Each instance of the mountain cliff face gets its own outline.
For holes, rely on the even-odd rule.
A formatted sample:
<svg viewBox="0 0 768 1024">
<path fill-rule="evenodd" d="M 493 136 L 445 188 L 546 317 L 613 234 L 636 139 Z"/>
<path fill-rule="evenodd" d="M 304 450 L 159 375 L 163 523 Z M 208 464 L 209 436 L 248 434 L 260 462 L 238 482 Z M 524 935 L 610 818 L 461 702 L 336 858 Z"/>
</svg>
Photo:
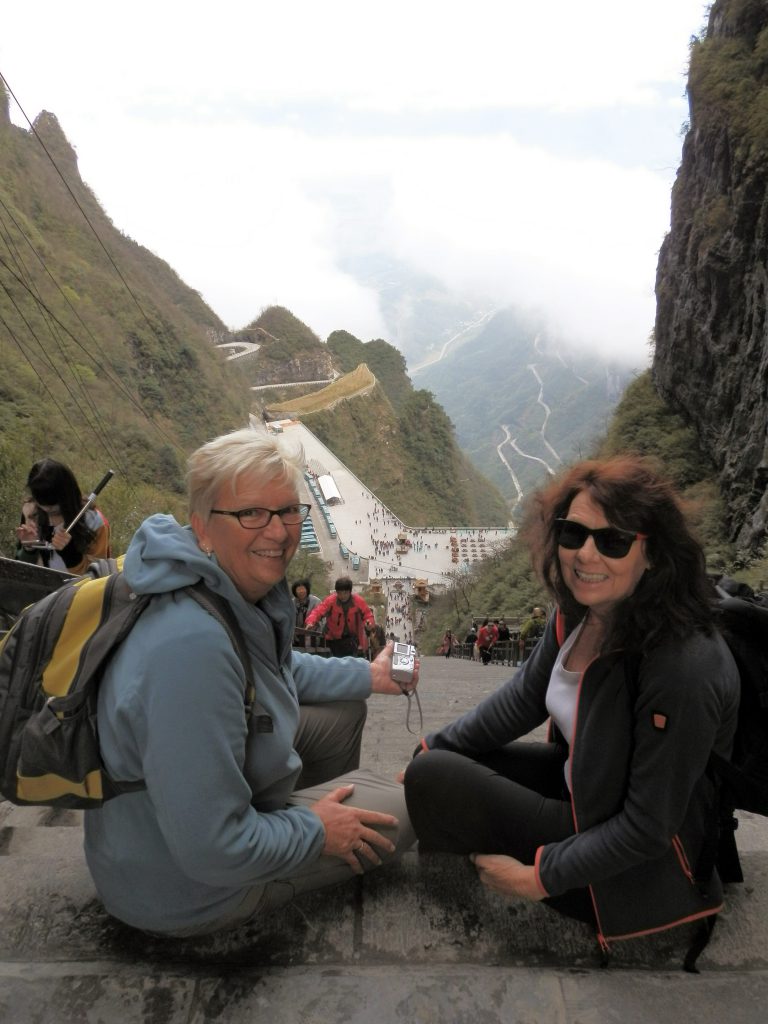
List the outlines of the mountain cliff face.
<svg viewBox="0 0 768 1024">
<path fill-rule="evenodd" d="M 166 263 L 116 229 L 80 175 L 75 152 L 54 115 L 44 111 L 35 118 L 33 132 L 14 125 L 9 118 L 8 96 L 0 83 L 0 446 L 0 554 L 12 556 L 24 483 L 31 463 L 46 455 L 69 463 L 84 489 L 101 478 L 108 467 L 117 473 L 102 502 L 112 524 L 115 552 L 121 552 L 135 527 L 150 511 L 182 511 L 184 453 L 211 436 L 245 420 L 251 400 L 242 380 L 211 342 L 226 329 L 221 321 Z"/>
<path fill-rule="evenodd" d="M 718 471 L 727 506 L 728 525 L 738 550 L 747 558 L 765 543 L 768 520 L 768 221 L 768 7 L 764 0 L 719 0 L 712 6 L 706 37 L 692 44 L 689 83 L 690 124 L 672 197 L 671 230 L 662 247 L 658 264 L 656 336 L 653 378 L 660 395 L 689 418 Z"/>
<path fill-rule="evenodd" d="M 333 355 L 314 332 L 284 307 L 273 306 L 267 308 L 246 328 L 233 334 L 229 340 L 254 345 L 258 349 L 251 355 L 238 360 L 238 367 L 247 375 L 250 386 L 262 386 L 331 379 L 334 372 Z"/>
<path fill-rule="evenodd" d="M 7 97 L 0 86 L 0 220 L 0 357 L 4 371 L 0 383 L 0 438 L 30 462 L 46 453 L 77 462 L 75 449 L 98 449 L 97 461 L 118 459 L 125 478 L 164 484 L 169 459 L 247 414 L 249 396 L 210 338 L 225 327 L 194 290 L 185 285 L 168 265 L 116 229 L 80 175 L 75 152 L 53 114 L 43 111 L 35 120 L 33 133 L 14 126 L 9 119 Z"/>
</svg>

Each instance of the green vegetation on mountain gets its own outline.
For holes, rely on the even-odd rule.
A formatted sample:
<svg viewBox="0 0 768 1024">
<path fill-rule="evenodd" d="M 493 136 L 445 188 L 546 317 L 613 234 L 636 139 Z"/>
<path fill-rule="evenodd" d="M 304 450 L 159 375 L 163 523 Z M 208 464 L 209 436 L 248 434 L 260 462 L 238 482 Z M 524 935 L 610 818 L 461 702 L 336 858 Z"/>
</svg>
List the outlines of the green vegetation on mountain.
<svg viewBox="0 0 768 1024">
<path fill-rule="evenodd" d="M 298 412 L 303 422 L 404 522 L 411 526 L 462 525 L 506 525 L 508 517 L 505 500 L 472 467 L 456 446 L 450 421 L 429 392 L 411 390 L 398 414 L 381 384 L 366 367 L 357 367 L 354 371 L 313 395 L 286 401 L 282 406 L 269 406 L 271 414 Z"/>
<path fill-rule="evenodd" d="M 694 115 L 697 125 L 706 131 L 711 127 L 727 125 L 730 137 L 736 147 L 755 159 L 764 159 L 768 152 L 768 98 L 765 91 L 768 78 L 768 30 L 765 26 L 765 5 L 762 0 L 730 0 L 727 4 L 719 3 L 717 13 L 721 29 L 716 33 L 709 33 L 705 39 L 694 38 L 691 47 L 688 88 L 689 94 L 695 98 Z"/>
<path fill-rule="evenodd" d="M 370 389 L 376 384 L 376 378 L 365 364 L 361 364 L 353 370 L 317 391 L 311 391 L 297 396 L 291 397 L 280 403 L 270 403 L 268 408 L 271 414 L 276 416 L 289 415 L 305 420 L 309 415 L 333 406 L 343 400 L 349 400 Z"/>
<path fill-rule="evenodd" d="M 279 395 L 282 401 L 264 400 L 265 407 L 273 417 L 296 415 L 403 521 L 416 527 L 454 524 L 506 526 L 509 517 L 505 498 L 458 449 L 452 423 L 430 391 L 415 391 L 406 372 L 405 361 L 397 349 L 380 339 L 365 344 L 346 331 L 338 330 L 329 335 L 327 346 L 342 377 L 319 390 L 293 391 Z"/>
<path fill-rule="evenodd" d="M 302 353 L 314 350 L 321 342 L 319 338 L 311 329 L 288 310 L 280 306 L 272 306 L 267 308 L 249 325 L 244 329 L 244 333 L 257 333 L 260 346 L 259 357 L 283 363 L 292 358 L 300 357 Z M 238 335 L 234 334 L 233 340 L 237 340 Z"/>
<path fill-rule="evenodd" d="M 651 371 L 646 371 L 627 388 L 616 410 L 605 435 L 596 446 L 595 454 L 602 457 L 625 453 L 634 453 L 654 458 L 661 464 L 685 500 L 686 508 L 706 552 L 711 570 L 715 572 L 734 569 L 735 552 L 727 539 L 724 504 L 715 479 L 715 468 L 702 449 L 694 430 L 679 413 L 670 408 L 659 395 L 653 385 Z"/>
<path fill-rule="evenodd" d="M 340 456 L 401 516 L 423 524 L 439 522 L 506 523 L 505 500 L 462 461 L 445 414 L 428 396 L 414 398 L 401 353 L 381 339 L 365 344 L 345 332 L 335 332 L 329 346 L 285 307 L 268 307 L 242 331 L 233 334 L 167 264 L 117 230 L 79 175 L 75 153 L 53 114 L 41 112 L 31 133 L 11 124 L 4 92 L 0 97 L 0 349 L 5 373 L 0 381 L 0 552 L 10 556 L 28 467 L 44 455 L 69 463 L 86 491 L 111 467 L 117 474 L 99 501 L 112 523 L 115 551 L 123 551 L 142 517 L 161 510 L 185 518 L 184 475 L 186 453 L 208 438 L 242 424 L 253 403 L 247 386 L 322 379 L 370 360 L 372 373 L 365 368 L 342 379 L 331 399 L 349 398 L 348 388 L 377 391 L 344 408 L 314 414 L 332 444 L 339 420 Z M 228 363 L 214 344 L 239 340 L 258 344 L 258 351 Z M 391 440 L 389 447 L 370 443 L 371 436 Z M 296 388 L 282 392 L 294 402 Z M 326 408 L 326 395 L 312 406 Z"/>
<path fill-rule="evenodd" d="M 394 407 L 399 410 L 406 398 L 412 392 L 412 385 L 407 373 L 407 365 L 405 359 L 398 349 L 386 341 L 379 339 L 364 343 L 346 331 L 338 330 L 331 333 L 327 340 L 328 347 L 333 354 L 337 367 L 343 372 L 349 372 L 361 363 L 365 363 L 376 376 Z"/>
<path fill-rule="evenodd" d="M 11 124 L 4 102 L 0 114 L 0 356 L 3 368 L 0 390 L 0 552 L 13 554 L 13 535 L 29 465 L 46 454 L 71 465 L 84 488 L 92 487 L 109 467 L 118 473 L 104 494 L 103 504 L 113 522 L 119 548 L 147 512 L 181 508 L 185 453 L 207 438 L 243 422 L 250 402 L 243 385 L 211 343 L 211 334 L 226 329 L 194 290 L 186 286 L 167 264 L 117 230 L 79 176 L 75 154 L 53 115 L 44 112 L 35 120 L 36 135 Z"/>
</svg>

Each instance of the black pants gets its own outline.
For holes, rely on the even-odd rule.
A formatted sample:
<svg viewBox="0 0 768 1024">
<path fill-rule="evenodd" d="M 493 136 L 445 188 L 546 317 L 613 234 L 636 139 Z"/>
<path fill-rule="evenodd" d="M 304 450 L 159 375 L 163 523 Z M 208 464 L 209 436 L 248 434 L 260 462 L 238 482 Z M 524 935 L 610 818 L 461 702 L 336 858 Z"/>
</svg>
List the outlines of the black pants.
<svg viewBox="0 0 768 1024">
<path fill-rule="evenodd" d="M 348 636 L 337 639 L 329 639 L 327 643 L 333 657 L 357 656 L 361 653 L 358 648 L 358 643 L 356 638 L 352 636 Z"/>
<path fill-rule="evenodd" d="M 566 752 L 555 744 L 515 742 L 489 754 L 473 758 L 449 751 L 433 750 L 420 754 L 408 766 L 405 777 L 406 800 L 410 818 L 418 838 L 420 852 L 495 853 L 510 855 L 530 866 L 540 845 L 562 840 L 574 834 L 572 811 L 563 776 Z M 556 909 L 580 920 L 595 923 L 588 889 L 582 889 L 549 898 L 545 901 Z"/>
</svg>

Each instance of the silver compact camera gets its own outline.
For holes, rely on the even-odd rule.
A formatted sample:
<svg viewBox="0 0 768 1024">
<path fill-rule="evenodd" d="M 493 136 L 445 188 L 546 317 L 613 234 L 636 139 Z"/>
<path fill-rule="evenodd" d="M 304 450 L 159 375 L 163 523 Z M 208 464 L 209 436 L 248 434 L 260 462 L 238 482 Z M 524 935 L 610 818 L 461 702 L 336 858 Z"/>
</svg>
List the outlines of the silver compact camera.
<svg viewBox="0 0 768 1024">
<path fill-rule="evenodd" d="M 414 674 L 416 657 L 416 648 L 410 644 L 395 642 L 392 658 L 392 666 L 391 675 L 392 679 L 402 686 L 406 684 L 412 683 Z"/>
</svg>

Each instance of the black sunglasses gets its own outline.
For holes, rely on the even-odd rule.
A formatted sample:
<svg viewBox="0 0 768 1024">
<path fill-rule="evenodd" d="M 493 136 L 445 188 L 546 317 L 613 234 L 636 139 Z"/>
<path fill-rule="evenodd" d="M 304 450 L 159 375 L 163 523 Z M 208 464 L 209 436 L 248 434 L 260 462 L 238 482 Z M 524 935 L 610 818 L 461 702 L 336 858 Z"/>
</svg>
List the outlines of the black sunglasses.
<svg viewBox="0 0 768 1024">
<path fill-rule="evenodd" d="M 559 517 L 554 523 L 555 537 L 558 545 L 569 550 L 578 550 L 585 544 L 587 539 L 591 536 L 599 553 L 606 557 L 617 559 L 623 558 L 627 556 L 636 539 L 645 539 L 647 535 L 639 533 L 635 533 L 615 527 L 606 527 L 594 529 L 590 529 L 580 523 Z"/>
</svg>

